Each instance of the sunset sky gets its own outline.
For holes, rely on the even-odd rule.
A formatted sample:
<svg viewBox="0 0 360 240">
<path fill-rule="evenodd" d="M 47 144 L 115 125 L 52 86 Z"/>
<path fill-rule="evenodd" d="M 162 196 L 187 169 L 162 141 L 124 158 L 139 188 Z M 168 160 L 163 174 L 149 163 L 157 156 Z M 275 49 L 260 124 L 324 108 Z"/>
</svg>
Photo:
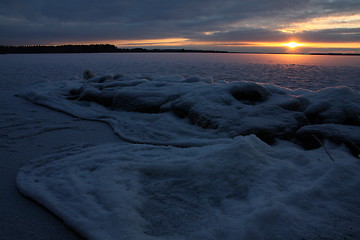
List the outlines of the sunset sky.
<svg viewBox="0 0 360 240">
<path fill-rule="evenodd" d="M 251 52 L 343 52 L 360 53 L 360 0 L 180 0 L 56 0 L 0 0 L 0 45 L 39 45 L 107 43 L 126 48 L 142 47 L 147 48 L 175 48 L 221 50 Z M 288 42 L 294 42 L 299 45 L 289 45 Z"/>
</svg>

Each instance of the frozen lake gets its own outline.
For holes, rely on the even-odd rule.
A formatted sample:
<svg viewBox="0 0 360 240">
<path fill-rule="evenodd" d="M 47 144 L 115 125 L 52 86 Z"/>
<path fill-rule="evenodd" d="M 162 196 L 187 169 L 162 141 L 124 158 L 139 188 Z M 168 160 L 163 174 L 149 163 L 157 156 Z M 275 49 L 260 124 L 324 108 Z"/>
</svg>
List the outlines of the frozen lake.
<svg viewBox="0 0 360 240">
<path fill-rule="evenodd" d="M 190 76 L 212 77 L 216 80 L 223 81 L 250 81 L 270 83 L 293 89 L 298 88 L 317 90 L 324 87 L 335 86 L 348 86 L 356 90 L 360 90 L 360 56 L 326 56 L 304 55 L 260 54 L 244 54 L 184 53 L 113 53 L 109 54 L 49 54 L 27 55 L 0 55 L 1 88 L 11 88 L 15 86 L 24 86 L 34 81 L 45 79 L 53 81 L 68 79 L 82 78 L 82 72 L 86 69 L 90 69 L 98 75 L 113 74 L 138 74 L 150 76 L 181 74 L 185 77 Z"/>
<path fill-rule="evenodd" d="M 90 239 L 112 240 L 125 239 L 143 240 L 203 239 L 224 240 L 243 239 L 311 239 L 358 239 L 360 235 L 360 174 L 359 156 L 360 152 L 360 58 L 355 56 L 309 56 L 303 55 L 131 53 L 115 54 L 74 54 L 0 55 L 0 90 L 1 96 L 0 147 L 2 158 L 1 206 L 3 234 L 6 238 L 75 239 L 80 238 L 49 216 L 38 211 L 15 191 L 15 177 L 18 189 L 24 194 L 47 208 L 83 237 Z M 82 74 L 85 69 L 91 69 L 98 77 L 84 80 Z"/>
</svg>

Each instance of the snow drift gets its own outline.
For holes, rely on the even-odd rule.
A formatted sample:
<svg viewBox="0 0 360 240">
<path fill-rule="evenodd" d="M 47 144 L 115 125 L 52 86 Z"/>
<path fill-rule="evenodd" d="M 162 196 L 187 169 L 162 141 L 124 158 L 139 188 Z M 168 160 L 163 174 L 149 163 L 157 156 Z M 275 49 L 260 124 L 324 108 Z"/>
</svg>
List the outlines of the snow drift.
<svg viewBox="0 0 360 240">
<path fill-rule="evenodd" d="M 271 145 L 277 139 L 289 140 L 300 144 L 307 148 L 315 148 L 319 147 L 318 139 L 326 139 L 347 145 L 356 157 L 359 153 L 360 119 L 360 93 L 347 87 L 327 88 L 316 92 L 300 89 L 294 91 L 272 85 L 252 83 L 254 82 L 214 83 L 212 79 L 195 77 L 169 76 L 154 79 L 116 75 L 111 75 L 80 81 L 42 82 L 24 91 L 20 95 L 34 102 L 78 117 L 108 122 L 118 135 L 130 142 L 182 146 L 206 145 L 210 142 L 228 140 L 236 136 L 253 134 Z"/>
<path fill-rule="evenodd" d="M 360 117 L 360 93 L 347 88 L 328 88 L 316 92 L 300 89 L 293 91 L 271 85 L 246 82 L 224 83 L 215 82 L 210 78 L 171 76 L 151 79 L 138 76 L 111 75 L 84 80 L 53 82 L 41 82 L 23 91 L 19 95 L 31 101 L 81 118 L 107 122 L 125 142 L 78 148 L 62 151 L 37 159 L 20 169 L 17 179 L 18 187 L 23 193 L 44 205 L 89 239 L 357 239 L 360 234 L 360 176 L 359 155 Z M 330 161 L 328 154 L 318 146 L 324 144 L 336 162 Z"/>
</svg>

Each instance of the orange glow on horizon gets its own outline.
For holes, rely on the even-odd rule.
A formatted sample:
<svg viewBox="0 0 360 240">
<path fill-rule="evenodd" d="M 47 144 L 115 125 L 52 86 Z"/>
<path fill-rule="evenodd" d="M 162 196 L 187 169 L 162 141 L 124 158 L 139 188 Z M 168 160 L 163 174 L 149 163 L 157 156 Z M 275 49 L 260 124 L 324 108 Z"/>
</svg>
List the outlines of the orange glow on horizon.
<svg viewBox="0 0 360 240">
<path fill-rule="evenodd" d="M 348 48 L 352 49 L 359 48 L 360 50 L 360 42 L 343 42 L 345 43 L 337 42 L 294 42 L 296 41 L 288 42 L 248 42 L 226 41 L 200 41 L 192 40 L 188 38 L 169 38 L 165 39 L 153 39 L 131 40 L 127 40 L 113 41 L 116 46 L 123 47 L 141 47 L 158 46 L 181 47 L 201 46 L 212 47 L 210 46 L 217 47 L 283 47 L 281 48 L 287 47 L 294 48 L 298 47 L 315 48 Z"/>
<path fill-rule="evenodd" d="M 163 39 L 152 39 L 132 40 L 124 40 L 116 41 L 116 45 L 123 46 L 131 47 L 132 46 L 136 46 L 134 47 L 141 46 L 180 46 L 186 44 L 190 40 L 187 38 L 167 38 Z"/>
<path fill-rule="evenodd" d="M 332 48 L 333 49 L 343 49 L 344 52 L 360 52 L 360 42 L 298 42 L 294 41 L 290 42 L 250 42 L 228 41 L 201 41 L 193 40 L 189 38 L 166 38 L 164 39 L 156 39 L 124 40 L 109 40 L 97 41 L 96 45 L 97 44 L 113 44 L 120 48 L 150 48 L 154 47 L 165 48 L 169 47 L 186 48 L 208 49 L 211 50 L 215 49 L 226 50 L 226 48 L 240 48 L 244 47 L 249 48 L 282 48 L 284 49 L 289 48 L 295 50 L 298 46 L 308 52 L 312 49 L 316 49 L 318 50 L 325 49 L 330 52 Z M 92 42 L 74 42 L 70 43 L 69 42 L 65 43 L 56 43 L 57 45 L 72 44 L 95 44 Z"/>
<path fill-rule="evenodd" d="M 298 43 L 293 41 L 288 43 L 282 44 L 285 46 L 289 47 L 293 49 L 300 46 L 303 46 L 305 44 Z"/>
</svg>

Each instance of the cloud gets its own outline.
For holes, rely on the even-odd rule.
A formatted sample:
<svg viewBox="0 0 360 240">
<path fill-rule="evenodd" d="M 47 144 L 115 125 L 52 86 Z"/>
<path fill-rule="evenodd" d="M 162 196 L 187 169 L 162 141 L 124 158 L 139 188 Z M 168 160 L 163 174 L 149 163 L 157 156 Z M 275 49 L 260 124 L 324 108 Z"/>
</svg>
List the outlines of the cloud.
<svg viewBox="0 0 360 240">
<path fill-rule="evenodd" d="M 300 34 L 298 34 L 298 36 L 302 41 L 307 42 L 345 42 L 343 43 L 350 42 L 359 42 L 360 36 L 360 26 L 359 28 L 353 29 L 330 29 L 318 31 L 305 32 Z"/>
<path fill-rule="evenodd" d="M 350 14 L 360 10 L 360 2 L 356 0 L 308 0 L 300 1 L 278 0 L 229 0 L 225 1 L 213 0 L 184 0 L 180 1 L 166 0 L 104 0 L 2 0 L 2 5 L 0 11 L 0 30 L 2 34 L 0 44 L 48 44 L 61 42 L 102 41 L 111 41 L 133 39 L 187 38 L 197 40 L 270 41 L 278 41 L 291 35 L 280 33 L 277 29 L 292 22 L 303 22 L 316 17 L 341 14 Z M 311 39 L 324 34 L 335 41 L 337 34 L 322 30 L 318 34 L 312 33 L 301 34 Z M 337 39 L 350 39 L 359 36 L 344 33 L 339 35 Z M 205 32 L 212 33 L 206 36 Z"/>
<path fill-rule="evenodd" d="M 194 36 L 197 40 L 210 41 L 223 41 L 228 42 L 226 41 L 247 42 L 267 42 L 286 41 L 289 36 L 283 33 L 265 29 L 248 29 L 247 28 L 234 31 L 217 32 L 213 34 L 208 35 L 204 34 L 198 36 Z"/>
</svg>

